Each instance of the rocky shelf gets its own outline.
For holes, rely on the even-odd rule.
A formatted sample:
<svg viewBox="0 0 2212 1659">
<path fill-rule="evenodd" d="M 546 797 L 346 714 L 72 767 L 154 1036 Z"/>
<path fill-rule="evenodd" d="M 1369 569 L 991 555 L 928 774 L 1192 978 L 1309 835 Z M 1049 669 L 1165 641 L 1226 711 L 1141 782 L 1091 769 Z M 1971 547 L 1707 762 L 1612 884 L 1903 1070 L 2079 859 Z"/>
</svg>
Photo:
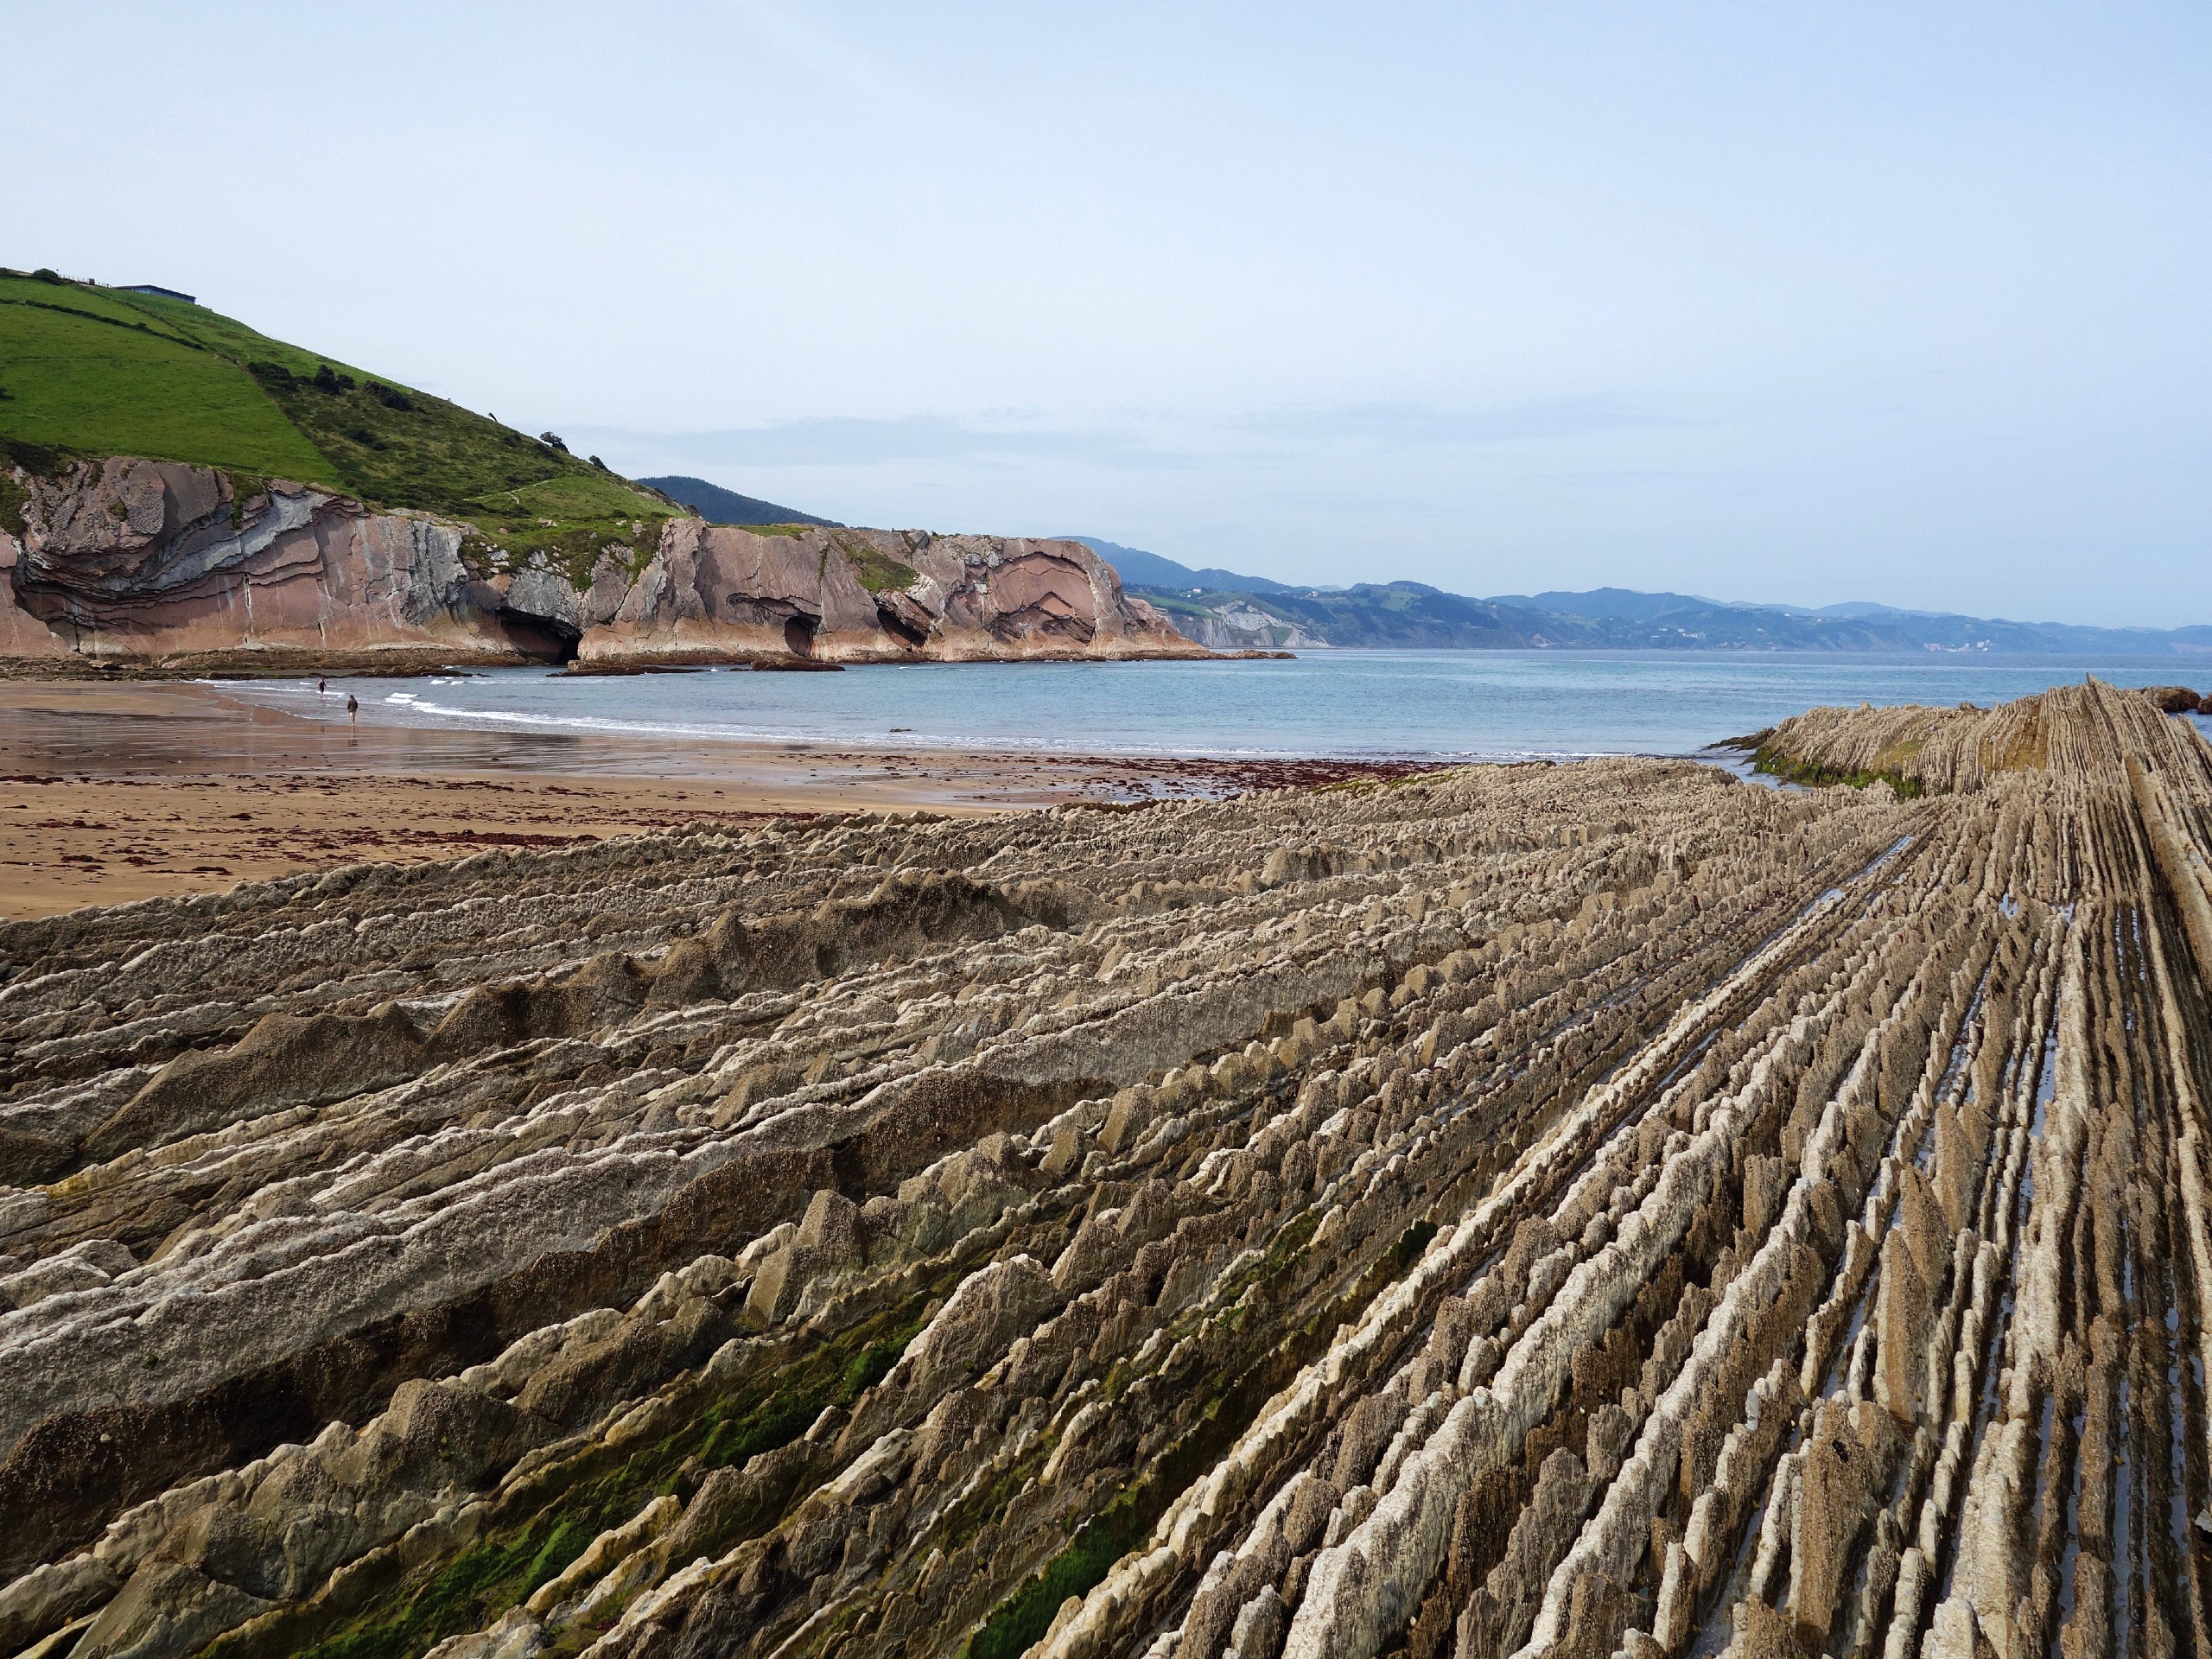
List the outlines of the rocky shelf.
<svg viewBox="0 0 2212 1659">
<path fill-rule="evenodd" d="M 1993 711 L 1821 711 L 1766 736 L 1770 762 L 1867 786 L 1770 791 L 1672 761 L 1490 767 L 1211 803 L 984 820 L 836 818 L 332 874 L 0 928 L 0 1651 L 79 1656 L 1016 1656 L 1830 1655 L 1850 1659 L 2206 1652 L 2205 1092 L 2212 1084 L 2212 750 L 2144 698 L 2092 684 Z"/>
</svg>

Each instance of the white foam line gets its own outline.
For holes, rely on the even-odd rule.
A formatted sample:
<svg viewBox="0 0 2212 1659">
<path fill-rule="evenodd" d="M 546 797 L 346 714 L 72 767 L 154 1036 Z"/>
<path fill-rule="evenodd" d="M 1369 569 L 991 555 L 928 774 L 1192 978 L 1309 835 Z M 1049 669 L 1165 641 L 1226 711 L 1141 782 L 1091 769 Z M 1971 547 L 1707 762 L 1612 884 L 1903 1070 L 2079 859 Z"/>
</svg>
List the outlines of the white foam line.
<svg viewBox="0 0 2212 1659">
<path fill-rule="evenodd" d="M 391 713 L 431 716 L 430 721 L 398 720 L 390 722 L 408 727 L 444 722 L 467 729 L 523 729 L 641 738 L 859 747 L 908 753 L 947 750 L 966 753 L 1047 753 L 1081 758 L 1116 757 L 1227 761 L 1338 761 L 1363 763 L 1416 762 L 1449 764 L 1572 763 L 1589 760 L 1637 757 L 1648 751 L 1522 747 L 1391 751 L 1307 750 L 1253 747 L 1205 747 L 1064 738 L 1031 739 L 964 734 L 760 728 L 710 721 L 643 721 L 506 709 L 473 709 L 445 704 L 413 691 L 387 691 L 381 702 Z M 247 688 L 224 682 L 226 690 L 289 703 L 314 695 L 311 682 L 266 682 Z M 466 682 L 429 678 L 429 685 L 461 684 Z"/>
</svg>

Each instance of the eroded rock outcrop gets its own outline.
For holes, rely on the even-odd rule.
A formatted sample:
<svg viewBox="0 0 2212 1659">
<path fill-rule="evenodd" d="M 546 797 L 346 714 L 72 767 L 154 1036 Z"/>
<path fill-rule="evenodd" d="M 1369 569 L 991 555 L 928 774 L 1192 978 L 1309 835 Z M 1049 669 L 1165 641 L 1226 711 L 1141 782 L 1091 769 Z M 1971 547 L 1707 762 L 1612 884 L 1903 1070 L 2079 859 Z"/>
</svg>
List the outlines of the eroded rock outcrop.
<svg viewBox="0 0 2212 1659">
<path fill-rule="evenodd" d="M 665 658 L 673 654 L 765 656 L 788 653 L 833 661 L 1202 655 L 1141 601 L 1124 595 L 1115 571 L 1080 543 L 806 526 L 749 530 L 683 519 L 667 528 L 657 556 L 635 580 L 604 562 L 593 578 L 580 652 L 587 664 Z"/>
<path fill-rule="evenodd" d="M 326 491 L 169 462 L 119 458 L 72 465 L 51 479 L 16 469 L 9 474 L 21 531 L 0 536 L 0 659 L 196 664 L 576 660 L 601 666 L 699 659 L 842 661 L 1204 655 L 1141 601 L 1124 595 L 1114 570 L 1079 543 L 796 526 L 745 531 L 687 518 L 638 522 L 635 544 L 608 546 L 581 583 L 541 554 L 512 567 L 469 543 L 467 526 L 421 514 L 375 511 Z"/>
<path fill-rule="evenodd" d="M 73 465 L 57 479 L 17 472 L 22 528 L 2 556 L 15 612 L 10 653 L 42 658 L 62 655 L 105 661 L 251 650 L 345 655 L 387 648 L 522 658 L 488 594 L 475 592 L 460 556 L 462 531 L 421 516 L 373 512 L 325 492 L 282 485 L 242 486 L 224 473 L 181 463 L 120 459 Z M 30 632 L 30 621 L 44 626 L 49 645 Z"/>
<path fill-rule="evenodd" d="M 1479 768 L 1376 787 L 992 822 L 839 818 L 327 875 L 0 928 L 0 1647 L 183 1656 L 855 1654 L 1303 1656 L 2068 1655 L 2203 1649 L 2205 1169 L 2212 749 L 2144 698 L 2089 685 L 1961 725 L 1937 755 L 1991 753 L 2031 725 L 2046 760 L 1976 771 L 1966 790 L 1769 791 L 1675 762 Z"/>
</svg>

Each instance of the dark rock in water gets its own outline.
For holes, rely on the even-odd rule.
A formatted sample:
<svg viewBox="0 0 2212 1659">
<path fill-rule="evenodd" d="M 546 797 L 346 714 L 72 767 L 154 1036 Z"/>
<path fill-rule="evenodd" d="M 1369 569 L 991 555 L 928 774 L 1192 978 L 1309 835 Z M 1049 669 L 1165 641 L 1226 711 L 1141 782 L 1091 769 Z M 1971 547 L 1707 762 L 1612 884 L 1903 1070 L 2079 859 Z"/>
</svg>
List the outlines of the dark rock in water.
<svg viewBox="0 0 2212 1659">
<path fill-rule="evenodd" d="M 2202 705 L 2198 693 L 2188 688 L 2178 686 L 2154 686 L 2143 689 L 2142 695 L 2150 699 L 2155 706 L 2168 714 L 2196 713 Z"/>
<path fill-rule="evenodd" d="M 588 663 L 578 658 L 566 664 L 567 673 L 582 677 L 598 677 L 707 673 L 717 665 L 747 666 L 743 661 L 730 664 L 683 661 Z"/>
</svg>

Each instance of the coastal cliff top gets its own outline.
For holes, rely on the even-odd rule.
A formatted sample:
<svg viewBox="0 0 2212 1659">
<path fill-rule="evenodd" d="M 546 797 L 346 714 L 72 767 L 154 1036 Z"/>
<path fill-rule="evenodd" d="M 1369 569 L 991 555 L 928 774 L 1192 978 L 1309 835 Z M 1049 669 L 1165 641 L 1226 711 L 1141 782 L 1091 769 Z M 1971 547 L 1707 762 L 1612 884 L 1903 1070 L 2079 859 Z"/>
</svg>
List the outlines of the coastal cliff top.
<svg viewBox="0 0 2212 1659">
<path fill-rule="evenodd" d="M 0 271 L 0 461 L 48 477 L 72 461 L 123 455 L 190 462 L 229 473 L 244 494 L 272 479 L 316 486 L 376 506 L 429 512 L 466 524 L 487 544 L 518 556 L 543 552 L 588 570 L 603 546 L 639 544 L 642 528 L 691 511 L 566 449 L 552 434 L 534 437 L 400 382 L 267 336 L 237 321 L 184 300 Z M 9 527 L 9 486 L 0 481 L 0 527 Z"/>
</svg>

